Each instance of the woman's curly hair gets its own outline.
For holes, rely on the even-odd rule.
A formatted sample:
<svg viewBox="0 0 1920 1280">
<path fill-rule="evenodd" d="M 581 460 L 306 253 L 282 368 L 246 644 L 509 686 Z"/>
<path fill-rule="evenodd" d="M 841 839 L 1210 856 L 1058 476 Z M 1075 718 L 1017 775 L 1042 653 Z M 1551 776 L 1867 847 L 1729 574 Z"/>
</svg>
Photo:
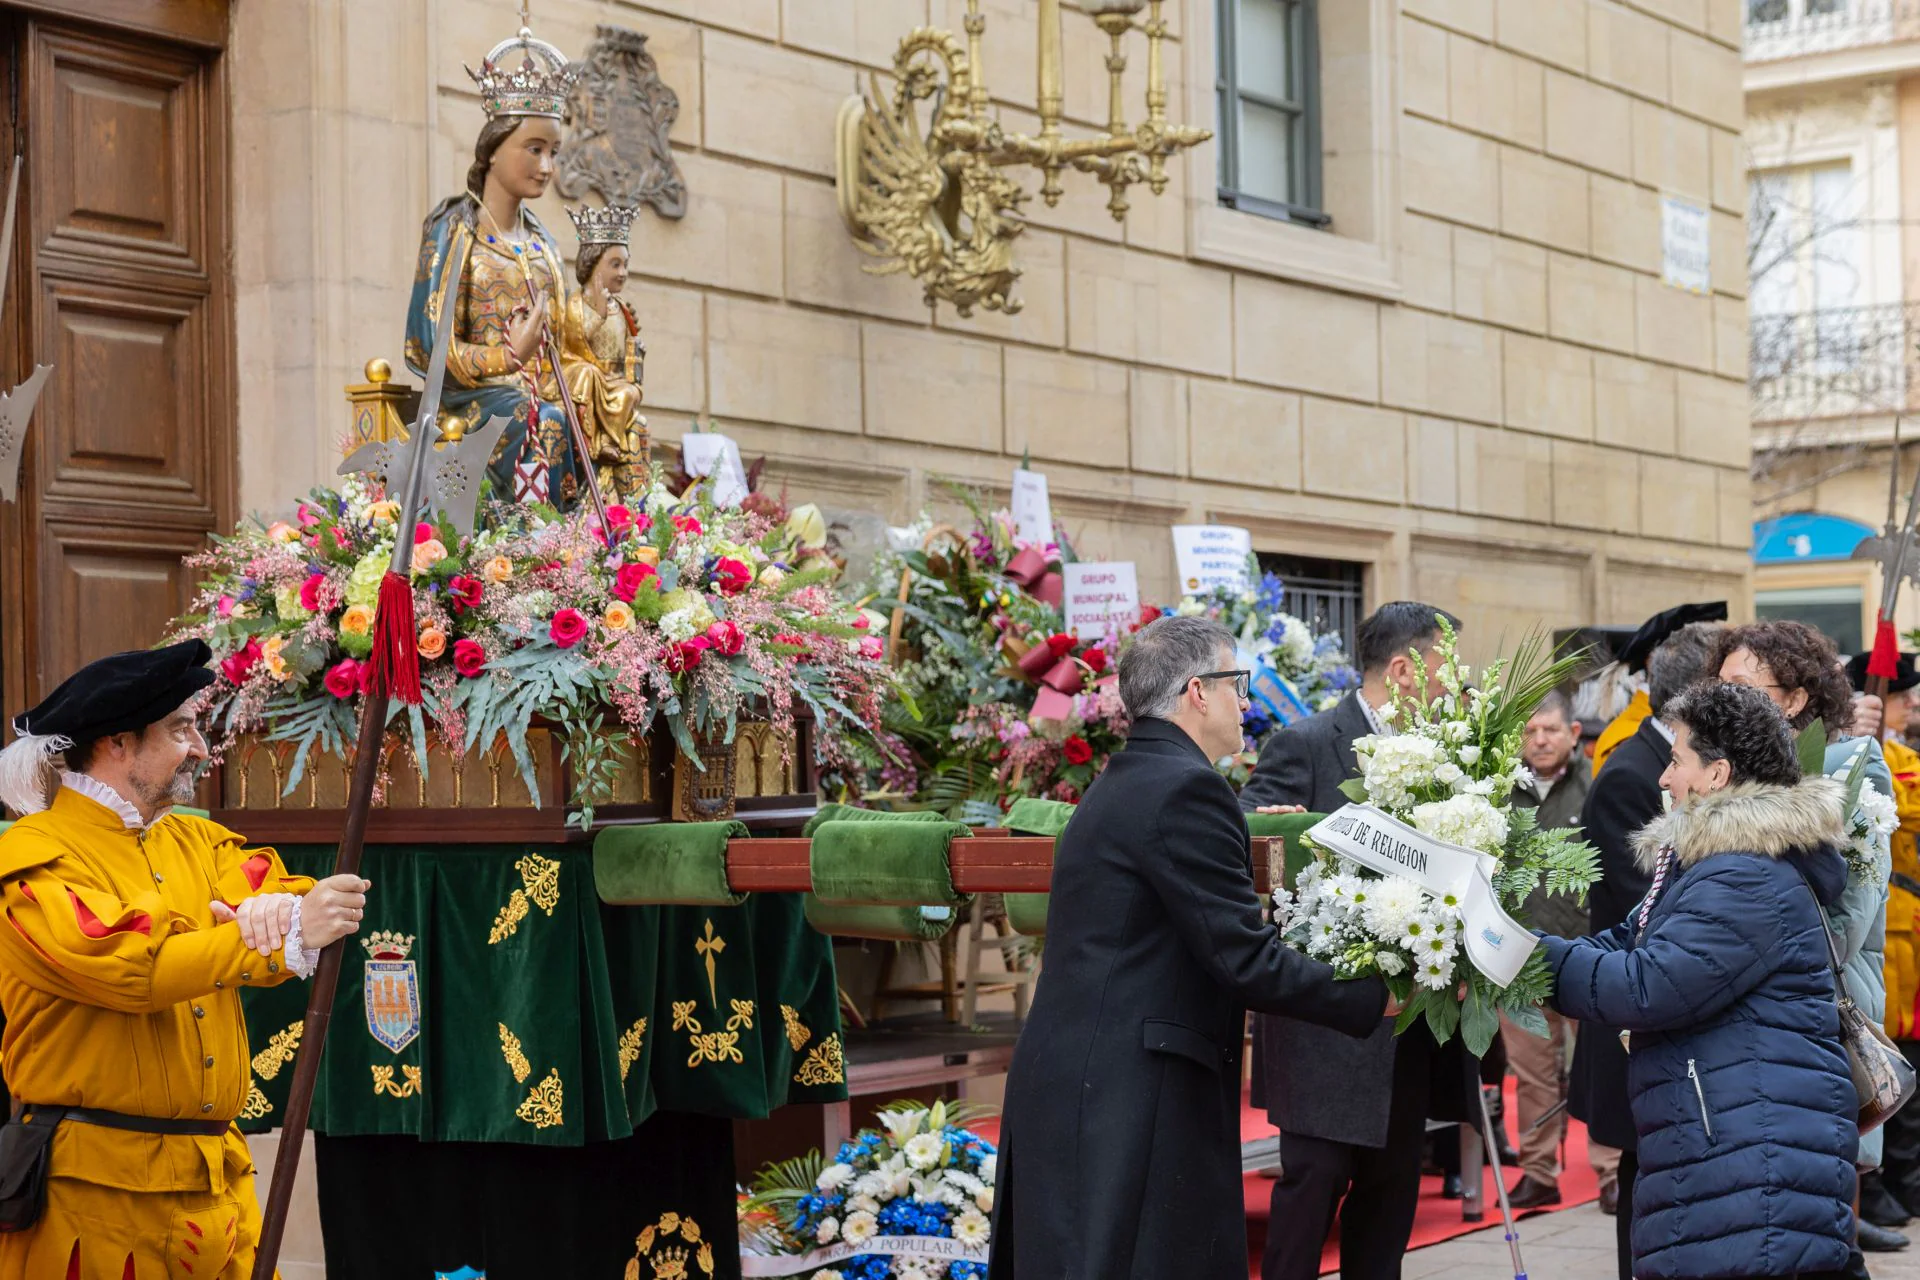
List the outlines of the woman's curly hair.
<svg viewBox="0 0 1920 1280">
<path fill-rule="evenodd" d="M 1786 691 L 1801 690 L 1808 696 L 1805 706 L 1790 720 L 1794 730 L 1803 729 L 1817 719 L 1822 721 L 1831 739 L 1847 732 L 1853 721 L 1852 690 L 1833 643 L 1817 629 L 1797 621 L 1777 620 L 1733 626 L 1721 632 L 1710 669 L 1715 678 L 1729 657 L 1740 649 L 1747 649 L 1768 669 L 1774 682 Z"/>
<path fill-rule="evenodd" d="M 1791 786 L 1801 779 L 1794 732 L 1783 715 L 1762 690 L 1733 684 L 1700 684 L 1688 690 L 1668 705 L 1662 717 L 1676 726 L 1683 725 L 1689 730 L 1691 747 L 1704 763 L 1724 759 L 1731 764 L 1733 783 L 1752 782 Z"/>
</svg>

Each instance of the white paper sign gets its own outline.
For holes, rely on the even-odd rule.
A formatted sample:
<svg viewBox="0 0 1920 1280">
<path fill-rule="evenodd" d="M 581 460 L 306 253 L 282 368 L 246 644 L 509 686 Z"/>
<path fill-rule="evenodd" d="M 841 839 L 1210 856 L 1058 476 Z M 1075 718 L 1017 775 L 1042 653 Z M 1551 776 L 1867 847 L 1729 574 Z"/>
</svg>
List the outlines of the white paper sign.
<svg viewBox="0 0 1920 1280">
<path fill-rule="evenodd" d="M 1431 895 L 1454 895 L 1460 903 L 1467 957 L 1477 970 L 1503 989 L 1510 984 L 1538 943 L 1533 934 L 1503 911 L 1490 880 L 1499 863 L 1492 856 L 1427 836 L 1371 805 L 1348 804 L 1310 829 L 1307 834 L 1316 843 L 1377 872 L 1409 879 Z"/>
<path fill-rule="evenodd" d="M 1182 526 L 1172 527 L 1180 589 L 1185 594 L 1198 594 L 1221 586 L 1243 591 L 1248 585 L 1247 560 L 1252 551 L 1251 536 L 1247 529 L 1227 526 Z"/>
<path fill-rule="evenodd" d="M 1016 540 L 1040 546 L 1054 542 L 1053 526 L 1046 475 L 1021 468 L 1014 471 L 1011 501 L 1011 512 Z"/>
<path fill-rule="evenodd" d="M 1131 562 L 1083 562 L 1062 565 L 1066 630 L 1078 638 L 1091 641 L 1122 632 L 1139 618 L 1140 608 L 1136 566 Z"/>
<path fill-rule="evenodd" d="M 713 480 L 712 500 L 716 506 L 726 508 L 738 506 L 748 494 L 749 490 L 737 443 L 728 436 L 711 432 L 689 432 L 682 440 L 683 459 L 689 475 L 698 478 L 711 476 Z"/>
<path fill-rule="evenodd" d="M 1662 199 L 1663 280 L 1667 285 L 1705 295 L 1711 291 L 1710 260 L 1710 218 L 1707 208 L 1683 198 L 1669 195 Z"/>
</svg>

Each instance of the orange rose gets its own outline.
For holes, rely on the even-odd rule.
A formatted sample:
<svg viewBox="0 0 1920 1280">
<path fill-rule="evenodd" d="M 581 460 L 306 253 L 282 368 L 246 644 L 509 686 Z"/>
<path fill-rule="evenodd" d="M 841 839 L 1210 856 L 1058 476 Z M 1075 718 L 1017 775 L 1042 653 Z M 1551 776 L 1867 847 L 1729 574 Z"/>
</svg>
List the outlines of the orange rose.
<svg viewBox="0 0 1920 1280">
<path fill-rule="evenodd" d="M 651 546 L 642 546 L 631 550 L 627 554 L 627 559 L 651 565 L 657 566 L 660 559 L 659 551 Z"/>
<path fill-rule="evenodd" d="M 447 647 L 447 637 L 444 631 L 434 626 L 428 626 L 421 631 L 416 646 L 421 657 L 431 660 L 441 657 Z"/>
<path fill-rule="evenodd" d="M 340 630 L 344 633 L 359 635 L 370 634 L 374 620 L 374 609 L 364 605 L 354 605 L 345 610 L 340 621 Z"/>
<path fill-rule="evenodd" d="M 488 560 L 482 568 L 481 575 L 486 582 L 494 584 L 504 583 L 513 576 L 512 562 L 506 556 L 494 556 Z"/>
<path fill-rule="evenodd" d="M 603 621 L 609 631 L 624 632 L 632 629 L 635 622 L 635 616 L 630 606 L 622 601 L 615 601 L 607 608 Z"/>
</svg>

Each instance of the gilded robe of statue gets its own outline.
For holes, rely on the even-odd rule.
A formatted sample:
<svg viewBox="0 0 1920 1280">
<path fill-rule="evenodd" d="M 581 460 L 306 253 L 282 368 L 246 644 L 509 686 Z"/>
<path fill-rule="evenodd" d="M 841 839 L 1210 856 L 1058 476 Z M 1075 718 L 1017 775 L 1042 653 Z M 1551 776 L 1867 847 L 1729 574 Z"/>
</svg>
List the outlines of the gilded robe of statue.
<svg viewBox="0 0 1920 1280">
<path fill-rule="evenodd" d="M 638 380 L 636 348 L 638 325 L 630 309 L 616 297 L 607 316 L 599 315 L 577 292 L 569 300 L 562 331 L 561 369 L 578 411 L 598 482 L 607 500 L 632 503 L 644 496 L 650 482 L 646 425 L 639 413 L 642 395 Z"/>
<path fill-rule="evenodd" d="M 541 347 L 517 370 L 507 344 L 514 311 L 529 305 L 529 289 L 545 297 L 550 324 L 567 314 L 569 298 L 562 261 L 547 230 L 530 211 L 523 211 L 524 240 L 511 240 L 477 228 L 487 225 L 471 194 L 444 201 L 427 219 L 409 309 L 405 348 L 407 363 L 417 374 L 425 375 L 437 335 L 439 302 L 447 271 L 455 272 L 454 325 L 441 406 L 443 417 L 454 415 L 476 428 L 497 414 L 509 422 L 487 472 L 496 500 L 548 501 L 564 509 L 571 505 L 579 484 L 557 376 Z"/>
<path fill-rule="evenodd" d="M 70 776 L 47 810 L 19 819 L 0 839 L 0 1006 L 6 1018 L 0 1065 L 14 1102 L 94 1108 L 156 1118 L 232 1122 L 254 1093 L 240 988 L 274 986 L 293 976 L 282 950 L 265 957 L 244 944 L 237 923 L 215 924 L 210 905 L 265 893 L 306 893 L 314 882 L 288 874 L 273 850 L 245 848 L 241 837 L 205 819 L 170 813 L 143 827 L 133 806 L 91 779 Z M 253 1164 L 245 1139 L 230 1125 L 221 1136 L 133 1132 L 69 1120 L 61 1124 L 52 1143 L 47 1209 L 33 1229 L 0 1236 L 0 1276 L 129 1280 L 246 1280 L 261 1224 Z"/>
</svg>

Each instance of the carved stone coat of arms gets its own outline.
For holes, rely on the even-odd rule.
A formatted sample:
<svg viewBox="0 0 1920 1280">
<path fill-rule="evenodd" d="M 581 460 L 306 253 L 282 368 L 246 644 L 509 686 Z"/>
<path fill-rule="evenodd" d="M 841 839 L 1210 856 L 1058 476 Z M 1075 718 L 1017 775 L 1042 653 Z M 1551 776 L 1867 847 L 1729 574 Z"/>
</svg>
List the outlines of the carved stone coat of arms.
<svg viewBox="0 0 1920 1280">
<path fill-rule="evenodd" d="M 660 216 L 676 220 L 685 214 L 686 189 L 667 137 L 680 109 L 677 94 L 661 80 L 654 57 L 646 48 L 648 36 L 623 28 L 601 25 L 586 53 L 570 104 L 574 135 L 563 150 L 557 185 L 561 196 L 577 200 L 593 189 L 611 206 L 651 205 Z"/>
</svg>

